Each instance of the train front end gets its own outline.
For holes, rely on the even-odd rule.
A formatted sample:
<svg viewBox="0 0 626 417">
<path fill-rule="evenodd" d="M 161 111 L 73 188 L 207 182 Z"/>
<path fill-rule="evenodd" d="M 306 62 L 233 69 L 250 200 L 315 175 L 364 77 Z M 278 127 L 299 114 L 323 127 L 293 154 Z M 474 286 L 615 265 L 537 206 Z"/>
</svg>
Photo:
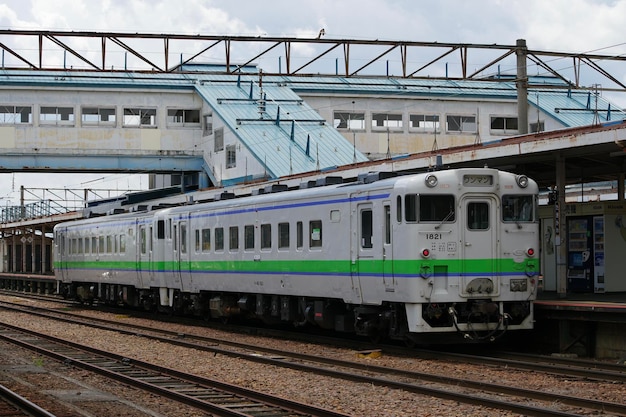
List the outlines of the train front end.
<svg viewBox="0 0 626 417">
<path fill-rule="evenodd" d="M 462 169 L 429 173 L 420 179 L 425 187 L 413 197 L 406 194 L 404 208 L 409 214 L 415 205 L 416 221 L 411 226 L 413 247 L 416 252 L 418 279 L 414 288 L 420 303 L 406 303 L 409 334 L 424 333 L 456 332 L 468 341 L 493 341 L 509 330 L 533 329 L 533 302 L 535 298 L 539 271 L 539 228 L 536 216 L 538 189 L 536 183 L 525 176 L 488 169 Z"/>
</svg>

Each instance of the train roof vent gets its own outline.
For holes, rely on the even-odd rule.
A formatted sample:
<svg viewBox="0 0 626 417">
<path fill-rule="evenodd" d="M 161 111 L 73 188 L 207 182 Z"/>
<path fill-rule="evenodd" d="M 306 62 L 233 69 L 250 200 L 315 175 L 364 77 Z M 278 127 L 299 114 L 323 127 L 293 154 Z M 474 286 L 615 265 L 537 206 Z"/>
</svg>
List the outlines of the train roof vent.
<svg viewBox="0 0 626 417">
<path fill-rule="evenodd" d="M 287 191 L 289 187 L 285 184 L 271 184 L 273 185 L 269 185 L 264 188 L 264 193 L 273 193 Z"/>
<path fill-rule="evenodd" d="M 110 210 L 107 212 L 107 215 L 112 215 L 125 213 L 126 211 L 125 209 L 119 208 L 115 208 Z"/>
<path fill-rule="evenodd" d="M 396 177 L 398 174 L 395 172 L 380 171 L 382 172 L 371 172 L 363 173 L 358 175 L 358 182 L 366 184 L 372 183 L 384 179 Z"/>
<path fill-rule="evenodd" d="M 235 198 L 235 193 L 225 191 L 215 196 L 215 201 L 226 200 Z"/>
<path fill-rule="evenodd" d="M 144 204 L 139 204 L 141 205 L 134 206 L 132 210 L 134 212 L 139 212 L 146 211 L 148 210 L 148 206 Z"/>
<path fill-rule="evenodd" d="M 318 178 L 315 182 L 315 187 L 324 186 L 338 184 L 342 184 L 343 182 L 343 178 L 339 176 L 326 176 L 328 177 Z"/>
<path fill-rule="evenodd" d="M 315 187 L 316 183 L 316 181 L 314 180 L 308 180 L 310 181 L 301 182 L 299 186 L 299 189 L 306 189 Z"/>
</svg>

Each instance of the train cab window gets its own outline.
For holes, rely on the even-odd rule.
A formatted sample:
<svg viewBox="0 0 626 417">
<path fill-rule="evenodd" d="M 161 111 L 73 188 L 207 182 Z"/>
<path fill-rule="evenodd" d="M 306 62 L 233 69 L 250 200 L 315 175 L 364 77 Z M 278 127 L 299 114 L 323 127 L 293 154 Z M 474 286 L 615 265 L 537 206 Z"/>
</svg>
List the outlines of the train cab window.
<svg viewBox="0 0 626 417">
<path fill-rule="evenodd" d="M 211 229 L 202 229 L 202 252 L 206 252 L 210 251 L 211 247 Z"/>
<path fill-rule="evenodd" d="M 365 209 L 361 211 L 361 247 L 367 249 L 371 249 L 373 246 L 373 214 L 371 209 Z"/>
<path fill-rule="evenodd" d="M 489 204 L 485 202 L 470 202 L 467 206 L 467 226 L 469 230 L 485 230 L 489 228 Z"/>
<path fill-rule="evenodd" d="M 237 251 L 239 247 L 239 242 L 238 227 L 236 226 L 232 226 L 230 227 L 229 228 L 229 249 L 232 251 Z"/>
<path fill-rule="evenodd" d="M 261 249 L 271 249 L 272 243 L 271 228 L 271 224 L 262 224 L 261 227 Z"/>
<path fill-rule="evenodd" d="M 224 231 L 222 227 L 218 227 L 220 228 L 215 228 L 215 250 L 218 251 L 222 251 L 224 248 Z"/>
<path fill-rule="evenodd" d="M 531 222 L 535 219 L 533 213 L 534 203 L 533 196 L 529 195 L 504 195 L 502 198 L 502 220 L 505 222 Z"/>
<path fill-rule="evenodd" d="M 418 210 L 417 201 L 417 194 L 406 194 L 405 197 L 405 220 L 408 222 L 417 222 L 417 208 Z"/>
<path fill-rule="evenodd" d="M 448 195 L 434 194 L 436 195 L 421 194 L 419 200 L 419 222 L 455 222 L 455 200 L 453 195 Z"/>
<path fill-rule="evenodd" d="M 321 220 L 313 220 L 315 221 L 310 221 L 309 226 L 309 248 L 322 248 L 322 224 Z"/>
<path fill-rule="evenodd" d="M 158 220 L 157 223 L 157 239 L 165 239 L 165 221 L 163 220 Z"/>
<path fill-rule="evenodd" d="M 278 248 L 281 249 L 285 249 L 290 247 L 290 236 L 289 223 L 279 223 L 278 226 Z"/>
<path fill-rule="evenodd" d="M 245 226 L 244 227 L 244 249 L 247 250 L 253 250 L 254 248 L 254 242 L 255 238 L 254 234 L 255 230 L 253 225 L 247 225 Z"/>
<path fill-rule="evenodd" d="M 296 225 L 296 230 L 297 234 L 296 239 L 297 240 L 296 245 L 297 249 L 302 249 L 304 244 L 303 241 L 303 222 L 299 221 Z"/>
<path fill-rule="evenodd" d="M 120 253 L 125 253 L 126 246 L 125 241 L 125 237 L 124 235 L 120 235 L 119 237 L 120 241 Z"/>
</svg>

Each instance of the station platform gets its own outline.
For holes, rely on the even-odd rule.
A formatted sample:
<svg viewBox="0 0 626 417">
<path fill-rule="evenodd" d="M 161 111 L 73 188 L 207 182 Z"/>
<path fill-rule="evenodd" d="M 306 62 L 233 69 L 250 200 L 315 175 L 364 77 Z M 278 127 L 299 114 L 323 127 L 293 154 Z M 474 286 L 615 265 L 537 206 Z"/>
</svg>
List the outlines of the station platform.
<svg viewBox="0 0 626 417">
<path fill-rule="evenodd" d="M 558 294 L 554 292 L 540 292 L 534 305 L 535 317 L 535 329 L 533 337 L 536 344 L 558 353 L 572 353 L 580 356 L 596 358 L 610 358 L 621 359 L 626 358 L 626 293 L 574 293 Z"/>
</svg>

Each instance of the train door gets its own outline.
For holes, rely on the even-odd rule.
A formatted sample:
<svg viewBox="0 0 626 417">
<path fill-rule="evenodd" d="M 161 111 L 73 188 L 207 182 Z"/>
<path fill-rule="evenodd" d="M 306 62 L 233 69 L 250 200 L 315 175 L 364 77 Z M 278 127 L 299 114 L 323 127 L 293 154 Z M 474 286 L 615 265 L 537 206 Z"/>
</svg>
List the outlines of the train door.
<svg viewBox="0 0 626 417">
<path fill-rule="evenodd" d="M 498 230 L 498 221 L 497 204 L 495 200 L 488 196 L 466 196 L 461 202 L 463 216 L 460 220 L 459 224 L 462 229 L 462 280 L 460 288 L 461 294 L 465 296 L 479 295 L 490 296 L 499 294 L 500 283 L 497 272 Z"/>
<path fill-rule="evenodd" d="M 138 276 L 139 278 L 138 287 L 142 288 L 144 282 L 150 282 L 152 278 L 153 259 L 152 255 L 153 253 L 152 249 L 151 228 L 144 225 L 138 225 L 137 229 L 138 231 L 138 248 L 137 252 L 138 264 Z"/>
<path fill-rule="evenodd" d="M 181 290 L 189 291 L 191 284 L 190 279 L 190 254 L 189 245 L 188 220 L 180 220 L 174 224 L 174 245 L 175 267 L 174 273 L 180 281 L 181 285 Z"/>
<path fill-rule="evenodd" d="M 354 229 L 357 235 L 355 240 L 356 248 L 352 248 L 356 256 L 356 272 L 363 299 L 362 302 L 374 302 L 380 299 L 379 292 L 384 281 L 384 269 L 382 264 L 383 254 L 383 239 L 380 232 L 380 221 L 376 221 L 373 203 L 368 202 L 356 204 L 356 224 Z"/>
<path fill-rule="evenodd" d="M 383 221 L 382 242 L 383 246 L 382 250 L 383 278 L 386 291 L 395 291 L 395 285 L 396 285 L 393 268 L 394 263 L 393 260 L 392 227 L 391 210 L 391 206 L 389 201 L 385 201 L 383 204 Z"/>
</svg>

